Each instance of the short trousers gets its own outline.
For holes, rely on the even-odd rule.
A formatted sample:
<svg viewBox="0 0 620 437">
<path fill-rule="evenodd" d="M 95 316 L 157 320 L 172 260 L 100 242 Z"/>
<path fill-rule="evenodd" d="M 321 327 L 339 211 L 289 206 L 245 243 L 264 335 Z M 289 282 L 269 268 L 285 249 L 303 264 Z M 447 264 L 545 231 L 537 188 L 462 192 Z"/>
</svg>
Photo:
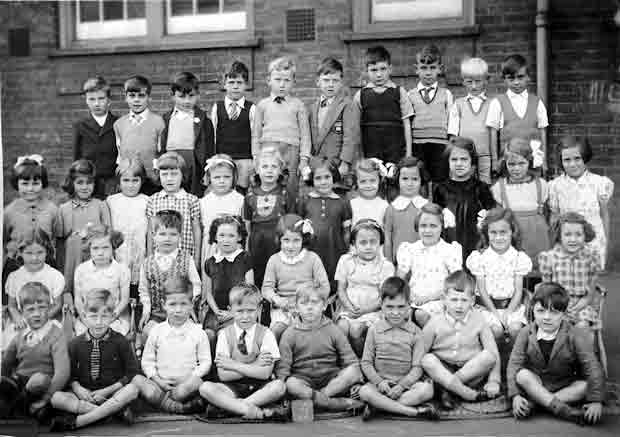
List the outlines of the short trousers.
<svg viewBox="0 0 620 437">
<path fill-rule="evenodd" d="M 469 381 L 465 383 L 468 387 L 476 389 L 477 388 L 482 388 L 484 385 L 488 375 L 484 375 L 476 378 L 476 379 Z M 443 366 L 449 371 L 454 374 L 464 366 L 466 362 L 455 364 L 450 363 L 440 360 Z"/>
<path fill-rule="evenodd" d="M 320 390 L 327 386 L 331 380 L 338 376 L 342 371 L 341 369 L 335 370 L 325 375 L 321 376 L 311 376 L 299 374 L 290 375 L 302 380 L 308 384 L 313 390 Z"/>
<path fill-rule="evenodd" d="M 236 397 L 241 399 L 246 398 L 266 386 L 271 380 L 263 380 L 252 378 L 244 378 L 240 380 L 221 383 L 234 392 Z"/>
</svg>

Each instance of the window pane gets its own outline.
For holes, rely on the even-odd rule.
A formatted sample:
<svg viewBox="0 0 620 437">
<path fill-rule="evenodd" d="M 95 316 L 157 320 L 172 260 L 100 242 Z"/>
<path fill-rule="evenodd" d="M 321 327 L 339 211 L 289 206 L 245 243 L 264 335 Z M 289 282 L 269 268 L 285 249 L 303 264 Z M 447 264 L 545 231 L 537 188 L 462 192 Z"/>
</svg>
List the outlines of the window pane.
<svg viewBox="0 0 620 437">
<path fill-rule="evenodd" d="M 115 0 L 108 0 L 103 2 L 104 20 L 123 20 L 123 2 Z"/>
<path fill-rule="evenodd" d="M 171 13 L 173 16 L 186 15 L 192 15 L 193 11 L 192 0 L 171 0 Z"/>
<path fill-rule="evenodd" d="M 80 22 L 94 22 L 99 21 L 99 2 L 96 0 L 89 0 L 85 1 L 83 0 L 79 2 Z"/>
<path fill-rule="evenodd" d="M 127 19 L 138 18 L 145 18 L 145 0 L 127 0 Z"/>
<path fill-rule="evenodd" d="M 415 20 L 436 19 L 456 17 L 461 17 L 463 14 L 463 0 L 372 0 L 372 21 L 392 21 Z"/>
<path fill-rule="evenodd" d="M 246 7 L 246 0 L 223 0 L 224 4 L 223 8 L 224 12 L 228 12 L 245 11 Z"/>
<path fill-rule="evenodd" d="M 219 6 L 220 0 L 198 0 L 198 14 L 208 14 L 219 13 Z"/>
</svg>

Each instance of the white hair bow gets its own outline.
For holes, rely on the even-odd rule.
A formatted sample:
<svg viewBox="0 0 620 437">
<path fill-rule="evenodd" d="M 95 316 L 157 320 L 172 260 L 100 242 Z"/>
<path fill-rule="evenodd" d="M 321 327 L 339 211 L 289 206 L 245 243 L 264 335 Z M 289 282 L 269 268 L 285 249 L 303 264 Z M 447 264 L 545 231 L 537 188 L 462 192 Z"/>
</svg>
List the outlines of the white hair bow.
<svg viewBox="0 0 620 437">
<path fill-rule="evenodd" d="M 303 168 L 301 172 L 301 177 L 303 181 L 308 181 L 310 180 L 310 176 L 312 172 L 311 168 L 308 166 L 307 166 Z"/>
<path fill-rule="evenodd" d="M 479 211 L 477 217 L 477 227 L 479 230 L 483 228 L 482 227 L 483 223 L 487 216 L 488 211 L 485 209 L 483 209 Z"/>
<path fill-rule="evenodd" d="M 542 166 L 544 158 L 544 153 L 542 149 L 542 145 L 541 141 L 537 140 L 530 140 L 530 146 L 532 150 L 533 162 L 533 168 L 537 168 Z"/>
<path fill-rule="evenodd" d="M 234 168 L 235 166 L 234 162 L 229 159 L 220 157 L 212 157 L 208 159 L 207 158 L 205 168 L 205 172 L 216 166 L 220 164 L 226 164 Z"/>
<path fill-rule="evenodd" d="M 456 219 L 454 215 L 448 208 L 443 208 L 442 213 L 444 221 L 444 228 L 449 228 L 456 227 Z"/>
<path fill-rule="evenodd" d="M 154 170 L 159 170 L 158 164 L 158 160 L 156 157 L 154 160 L 153 158 L 152 165 Z"/>
<path fill-rule="evenodd" d="M 298 221 L 297 221 L 294 226 L 296 228 L 300 226 L 301 226 L 301 230 L 303 234 L 309 234 L 313 235 L 314 233 L 311 220 L 307 219 L 303 219 Z"/>
<path fill-rule="evenodd" d="M 43 161 L 43 157 L 39 154 L 33 154 L 31 155 L 19 156 L 14 166 L 14 168 L 16 168 L 24 163 L 29 160 L 37 162 L 38 165 L 42 165 Z"/>
<path fill-rule="evenodd" d="M 379 169 L 379 173 L 382 178 L 387 178 L 385 177 L 391 178 L 394 176 L 396 168 L 395 164 L 391 163 L 385 163 L 381 160 L 377 158 L 369 158 L 369 160 L 373 162 L 377 165 Z"/>
</svg>

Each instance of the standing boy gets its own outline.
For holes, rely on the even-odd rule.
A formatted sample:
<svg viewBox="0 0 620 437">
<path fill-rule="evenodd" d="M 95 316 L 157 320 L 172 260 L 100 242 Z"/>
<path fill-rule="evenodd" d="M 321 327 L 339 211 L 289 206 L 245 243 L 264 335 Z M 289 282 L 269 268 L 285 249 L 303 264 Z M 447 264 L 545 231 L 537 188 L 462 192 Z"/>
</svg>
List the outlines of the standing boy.
<svg viewBox="0 0 620 437">
<path fill-rule="evenodd" d="M 398 277 L 390 277 L 385 280 L 381 287 L 381 306 L 382 318 L 370 328 L 367 336 L 360 368 L 369 382 L 360 389 L 360 398 L 368 403 L 363 415 L 364 420 L 371 418 L 374 409 L 415 417 L 425 416 L 433 419 L 437 418 L 437 410 L 429 404 L 420 405 L 433 397 L 433 385 L 431 381 L 422 379 L 422 368 L 420 362 L 424 354 L 424 344 L 420 329 L 410 319 L 410 290 L 407 282 Z"/>
<path fill-rule="evenodd" d="M 144 76 L 136 75 L 128 79 L 124 85 L 124 91 L 129 109 L 129 113 L 119 118 L 114 124 L 114 130 L 119 158 L 137 157 L 143 162 L 147 175 L 142 187 L 143 192 L 149 196 L 157 190 L 156 176 L 153 168 L 153 161 L 160 150 L 161 136 L 165 126 L 162 117 L 150 111 L 149 106 L 152 86 L 149 80 Z"/>
<path fill-rule="evenodd" d="M 199 93 L 199 80 L 193 73 L 183 72 L 176 75 L 171 83 L 172 99 L 174 106 L 172 110 L 165 114 L 163 118 L 165 126 L 161 136 L 161 153 L 168 151 L 175 151 L 184 158 L 187 167 L 182 186 L 187 191 L 201 198 L 204 191 L 203 179 L 204 175 L 204 167 L 207 159 L 214 154 L 214 132 L 212 124 L 203 110 L 198 107 Z"/>
<path fill-rule="evenodd" d="M 518 54 L 507 56 L 501 65 L 501 74 L 507 89 L 505 93 L 499 95 L 490 102 L 486 122 L 489 132 L 491 150 L 499 150 L 498 156 L 503 156 L 504 145 L 509 143 L 511 139 L 517 137 L 529 139 L 532 146 L 542 152 L 544 156 L 542 169 L 545 174 L 547 170 L 547 146 L 546 129 L 548 125 L 548 118 L 545 106 L 541 99 L 534 94 L 529 94 L 527 89 L 530 80 L 529 71 L 525 58 Z"/>
<path fill-rule="evenodd" d="M 249 69 L 241 62 L 235 60 L 224 76 L 224 87 L 226 94 L 223 100 L 218 100 L 213 106 L 211 113 L 211 120 L 215 129 L 216 154 L 226 154 L 232 157 L 237 167 L 237 185 L 244 193 L 249 186 L 251 173 L 253 169 L 252 150 L 252 130 L 254 122 L 256 107 L 252 101 L 246 99 L 245 94 L 249 78 Z"/>
<path fill-rule="evenodd" d="M 432 184 L 448 179 L 448 161 L 444 155 L 447 143 L 448 112 L 453 103 L 452 93 L 446 88 L 438 86 L 438 78 L 444 69 L 439 49 L 434 45 L 426 45 L 416 56 L 417 63 L 416 69 L 419 80 L 417 87 L 409 91 L 409 97 L 413 106 L 414 116 L 412 123 L 412 132 L 414 148 L 414 155 L 423 161 L 430 175 Z"/>
<path fill-rule="evenodd" d="M 343 84 L 343 65 L 334 58 L 328 57 L 323 60 L 319 66 L 317 84 L 322 93 L 319 99 L 312 105 L 310 115 L 310 122 L 312 137 L 312 156 L 325 157 L 334 161 L 338 166 L 340 175 L 344 177 L 349 173 L 354 157 L 359 154 L 358 149 L 359 124 L 355 121 L 352 99 L 344 93 Z"/>
<path fill-rule="evenodd" d="M 354 97 L 354 116 L 361 129 L 361 146 L 364 158 L 378 158 L 384 161 L 395 163 L 405 156 L 411 156 L 412 151 L 410 118 L 414 113 L 411 103 L 404 88 L 396 85 L 390 78 L 392 72 L 391 57 L 389 52 L 382 46 L 376 46 L 368 49 L 366 53 L 366 62 L 368 82 Z"/>
<path fill-rule="evenodd" d="M 571 325 L 565 318 L 569 300 L 566 290 L 557 283 L 546 282 L 538 285 L 531 302 L 534 321 L 520 331 L 512 351 L 507 369 L 508 397 L 512 399 L 513 413 L 516 418 L 527 418 L 532 412 L 533 404 L 539 405 L 548 410 L 557 417 L 574 422 L 595 424 L 601 419 L 605 382 L 600 363 L 586 334 L 582 329 Z M 583 409 L 568 405 L 584 401 Z"/>
<path fill-rule="evenodd" d="M 115 133 L 113 126 L 118 117 L 109 111 L 111 90 L 109 85 L 103 77 L 97 76 L 86 80 L 83 87 L 86 103 L 90 112 L 89 116 L 76 122 L 73 126 L 73 160 L 86 159 L 93 162 L 97 170 L 97 180 L 94 185 L 99 189 L 94 194 L 98 199 L 103 199 L 114 192 L 116 187 L 116 181 L 115 172 L 118 152 Z"/>
<path fill-rule="evenodd" d="M 274 334 L 267 328 L 257 323 L 260 303 L 262 298 L 260 292 L 254 285 L 241 284 L 232 288 L 229 294 L 230 310 L 234 318 L 234 323 L 219 331 L 217 342 L 215 362 L 220 382 L 204 382 L 200 388 L 200 393 L 209 403 L 226 411 L 250 419 L 287 419 L 287 410 L 276 410 L 263 407 L 282 398 L 286 392 L 286 386 L 281 379 L 272 380 L 274 364 L 281 358 Z"/>
<path fill-rule="evenodd" d="M 491 175 L 492 169 L 498 171 L 498 161 L 497 148 L 489 148 L 489 136 L 486 124 L 489 102 L 486 93 L 488 78 L 488 65 L 482 58 L 470 58 L 463 61 L 460 67 L 463 84 L 467 92 L 467 96 L 456 99 L 449 112 L 447 134 L 451 136 L 460 136 L 473 139 L 477 155 L 477 170 L 479 179 L 488 184 L 492 183 Z"/>
<path fill-rule="evenodd" d="M 305 106 L 301 100 L 290 95 L 295 81 L 296 66 L 292 59 L 285 57 L 281 57 L 270 62 L 268 82 L 270 89 L 270 96 L 261 100 L 256 107 L 254 125 L 252 132 L 252 154 L 255 161 L 262 147 L 275 146 L 280 152 L 285 162 L 288 173 L 287 189 L 292 196 L 297 195 L 298 183 L 298 176 L 308 165 L 311 149 L 311 137 L 308 116 Z"/>
<path fill-rule="evenodd" d="M 444 300 L 445 312 L 432 317 L 423 329 L 424 344 L 428 352 L 422 359 L 421 363 L 426 373 L 443 388 L 441 399 L 442 406 L 446 409 L 455 409 L 455 402 L 451 394 L 455 394 L 460 398 L 470 402 L 486 400 L 498 396 L 500 388 L 500 367 L 499 354 L 492 331 L 481 313 L 473 310 L 475 287 L 475 280 L 467 273 L 461 270 L 453 273 L 446 278 Z"/>
<path fill-rule="evenodd" d="M 138 389 L 130 383 L 139 371 L 139 365 L 132 347 L 128 340 L 122 335 L 111 329 L 110 325 L 114 318 L 115 302 L 109 290 L 101 289 L 93 289 L 85 296 L 84 301 L 86 332 L 72 340 L 69 345 L 69 354 L 71 361 L 70 391 L 59 391 L 52 396 L 51 404 L 57 409 L 71 414 L 56 417 L 53 421 L 51 430 L 56 432 L 77 429 L 96 422 L 112 415 L 126 408 L 123 416 L 130 425 L 134 416 L 128 405 L 138 397 Z"/>
<path fill-rule="evenodd" d="M 153 327 L 148 337 L 142 356 L 142 368 L 144 375 L 136 375 L 132 382 L 138 388 L 140 395 L 150 404 L 166 412 L 178 414 L 196 413 L 204 409 L 204 404 L 198 392 L 204 376 L 208 374 L 211 367 L 211 355 L 209 341 L 206 334 L 199 325 L 189 320 L 192 309 L 192 294 L 189 290 L 187 279 L 179 276 L 168 278 L 163 287 L 164 310 L 167 316 L 166 320 Z"/>
<path fill-rule="evenodd" d="M 48 319 L 51 301 L 50 292 L 41 282 L 29 282 L 24 285 L 18 294 L 19 306 L 27 326 L 25 330 L 18 333 L 3 352 L 0 382 L 0 418 L 7 417 L 20 402 L 24 403 L 29 414 L 39 420 L 44 420 L 49 412 L 49 402 L 55 392 L 63 388 L 69 379 L 70 367 L 66 340 L 59 322 Z"/>
<path fill-rule="evenodd" d="M 312 400 L 314 406 L 331 410 L 345 410 L 357 406 L 356 402 L 348 397 L 351 387 L 360 382 L 362 377 L 357 358 L 343 332 L 329 319 L 322 315 L 326 307 L 327 294 L 312 285 L 301 285 L 296 292 L 296 309 L 299 315 L 299 320 L 284 331 L 280 341 L 280 353 L 281 357 L 276 369 L 276 376 L 286 382 L 287 391 L 293 399 L 301 399 Z"/>
</svg>

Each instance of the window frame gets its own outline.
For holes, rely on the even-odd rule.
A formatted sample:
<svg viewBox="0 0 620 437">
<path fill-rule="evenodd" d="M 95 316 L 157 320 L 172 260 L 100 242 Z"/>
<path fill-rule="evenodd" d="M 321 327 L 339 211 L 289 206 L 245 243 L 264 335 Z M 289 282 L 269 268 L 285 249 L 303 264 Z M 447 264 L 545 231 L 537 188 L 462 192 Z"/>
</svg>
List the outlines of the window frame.
<svg viewBox="0 0 620 437">
<path fill-rule="evenodd" d="M 75 3 L 62 0 L 58 0 L 59 22 L 59 49 L 51 54 L 59 56 L 75 54 L 102 54 L 126 52 L 143 52 L 216 47 L 257 47 L 261 42 L 255 38 L 255 27 L 254 0 L 246 0 L 246 30 L 205 32 L 204 31 L 173 34 L 166 34 L 166 27 L 167 19 L 166 12 L 166 0 L 145 0 L 145 17 L 147 24 L 147 34 L 142 36 L 77 40 L 76 25 Z"/>
<path fill-rule="evenodd" d="M 424 36 L 444 36 L 474 34 L 480 32 L 475 23 L 475 0 L 462 0 L 463 6 L 463 16 L 456 18 L 445 18 L 418 20 L 386 21 L 373 23 L 371 14 L 372 0 L 355 0 L 353 7 L 353 32 L 344 34 L 344 40 L 393 38 Z"/>
</svg>

